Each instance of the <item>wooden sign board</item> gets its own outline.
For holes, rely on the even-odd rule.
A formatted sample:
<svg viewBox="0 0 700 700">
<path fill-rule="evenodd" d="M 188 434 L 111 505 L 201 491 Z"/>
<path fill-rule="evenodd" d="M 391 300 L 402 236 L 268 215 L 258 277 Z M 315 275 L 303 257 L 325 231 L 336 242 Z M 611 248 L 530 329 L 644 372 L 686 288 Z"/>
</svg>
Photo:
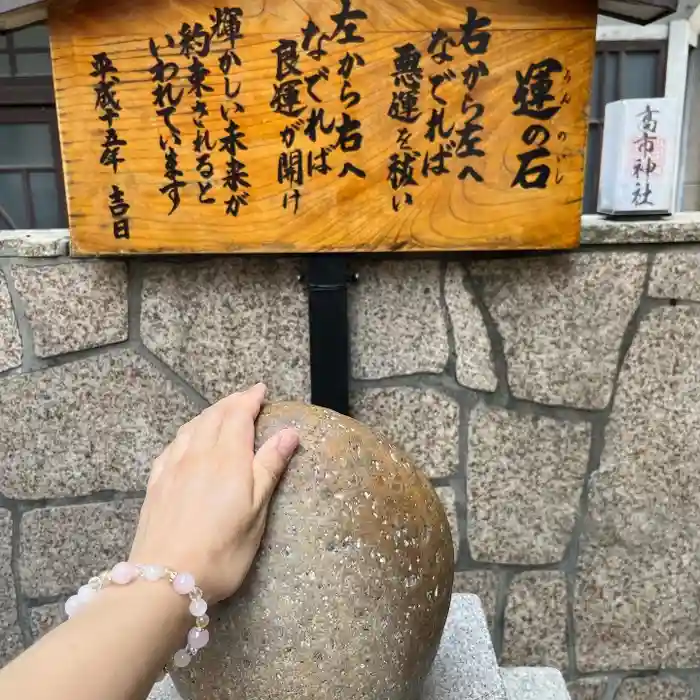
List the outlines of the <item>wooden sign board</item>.
<svg viewBox="0 0 700 700">
<path fill-rule="evenodd" d="M 565 3 L 560 0 L 231 0 L 236 3 L 111 0 L 81 0 L 65 5 L 58 3 L 50 18 L 54 71 L 73 248 L 75 254 L 229 252 L 262 253 L 381 251 L 426 251 L 563 248 L 578 245 L 589 90 L 595 48 L 596 3 L 589 0 Z"/>
</svg>

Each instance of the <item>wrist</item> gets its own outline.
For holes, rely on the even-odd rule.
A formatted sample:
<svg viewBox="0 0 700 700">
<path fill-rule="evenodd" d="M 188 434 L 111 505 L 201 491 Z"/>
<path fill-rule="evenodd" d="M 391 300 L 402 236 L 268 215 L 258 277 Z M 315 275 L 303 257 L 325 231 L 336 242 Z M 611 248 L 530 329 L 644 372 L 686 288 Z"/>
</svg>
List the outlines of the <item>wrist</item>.
<svg viewBox="0 0 700 700">
<path fill-rule="evenodd" d="M 182 632 L 192 625 L 187 633 L 185 645 L 176 652 L 173 661 L 176 666 L 184 667 L 209 643 L 207 604 L 200 589 L 191 574 L 184 572 L 179 573 L 162 565 L 140 565 L 122 561 L 111 569 L 92 579 L 66 602 L 66 612 L 70 618 L 84 607 L 97 607 L 105 611 L 111 606 L 121 608 L 132 617 L 136 617 L 143 626 L 159 629 L 169 637 L 174 632 Z"/>
<path fill-rule="evenodd" d="M 126 609 L 130 609 L 149 619 L 163 620 L 170 619 L 179 624 L 185 625 L 192 619 L 188 609 L 189 598 L 175 593 L 167 579 L 154 582 L 136 580 L 129 585 L 116 585 L 108 586 L 101 590 L 95 602 L 101 599 L 108 601 L 119 601 Z"/>
</svg>

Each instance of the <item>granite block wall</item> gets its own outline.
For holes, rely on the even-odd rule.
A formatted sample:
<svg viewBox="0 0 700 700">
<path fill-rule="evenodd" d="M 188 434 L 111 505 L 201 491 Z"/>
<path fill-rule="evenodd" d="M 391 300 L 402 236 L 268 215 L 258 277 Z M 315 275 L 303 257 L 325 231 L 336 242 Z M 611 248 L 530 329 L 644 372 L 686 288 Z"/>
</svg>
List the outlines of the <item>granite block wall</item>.
<svg viewBox="0 0 700 700">
<path fill-rule="evenodd" d="M 496 648 L 503 665 L 554 665 L 566 673 L 574 700 L 700 700 L 700 245 L 635 242 L 628 245 L 590 245 L 576 252 L 550 255 L 354 261 L 358 279 L 351 291 L 353 413 L 402 444 L 433 481 L 448 512 L 455 537 L 456 590 L 478 593 L 484 602 Z M 265 378 L 274 398 L 309 398 L 308 319 L 300 262 L 292 259 L 82 260 L 66 258 L 64 245 L 50 238 L 0 245 L 0 663 L 5 663 L 62 619 L 61 602 L 96 570 L 120 558 L 130 541 L 151 461 L 185 420 L 233 389 Z M 663 242 L 670 228 L 654 234 Z"/>
</svg>

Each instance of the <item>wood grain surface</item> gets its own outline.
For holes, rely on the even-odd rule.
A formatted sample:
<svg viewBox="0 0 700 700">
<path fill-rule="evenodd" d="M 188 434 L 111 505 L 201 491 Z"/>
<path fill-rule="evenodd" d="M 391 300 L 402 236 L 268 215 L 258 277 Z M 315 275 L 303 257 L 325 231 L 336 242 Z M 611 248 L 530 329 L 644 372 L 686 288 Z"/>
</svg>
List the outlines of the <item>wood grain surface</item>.
<svg viewBox="0 0 700 700">
<path fill-rule="evenodd" d="M 361 10 L 367 17 L 334 21 L 346 0 L 238 0 L 241 36 L 232 45 L 224 30 L 213 36 L 217 18 L 232 8 L 204 2 L 142 2 L 81 0 L 52 9 L 50 20 L 54 74 L 74 254 L 413 251 L 568 248 L 577 245 L 579 237 L 589 86 L 594 58 L 596 3 L 591 0 L 565 4 L 552 0 L 352 0 L 351 11 Z M 524 153 L 541 147 L 549 152 L 530 165 L 550 170 L 545 188 L 513 186 Z M 298 79 L 299 116 L 280 114 L 274 86 Z M 166 163 L 176 154 L 179 203 L 173 212 Z M 163 103 L 182 92 L 168 127 L 156 103 L 159 76 Z M 164 63 L 177 65 L 177 74 L 156 75 L 151 43 Z M 315 110 L 325 110 L 325 119 L 313 142 L 307 129 Z M 302 43 L 310 19 L 319 29 L 307 52 Z M 336 36 L 320 45 L 326 53 L 317 60 L 308 52 L 318 47 L 318 36 Z M 409 48 L 420 54 L 419 73 L 410 70 Z M 277 61 L 280 42 L 293 51 L 290 61 Z M 439 28 L 445 32 L 430 54 L 433 33 Z M 414 108 L 406 108 L 406 91 L 417 95 Z M 192 112 L 198 101 L 206 104 L 206 116 Z M 442 44 L 453 60 L 439 62 Z M 119 159 L 116 172 L 105 151 L 115 154 Z M 345 37 L 362 36 L 362 43 L 343 43 Z M 523 99 L 531 111 L 517 115 Z M 411 124 L 391 116 L 395 115 L 418 119 Z M 105 113 L 112 108 L 112 135 Z M 347 162 L 357 169 L 340 176 Z M 294 157 L 302 162 L 303 184 Z M 226 206 L 235 195 L 242 204 Z M 444 110 L 441 124 L 431 119 Z"/>
</svg>

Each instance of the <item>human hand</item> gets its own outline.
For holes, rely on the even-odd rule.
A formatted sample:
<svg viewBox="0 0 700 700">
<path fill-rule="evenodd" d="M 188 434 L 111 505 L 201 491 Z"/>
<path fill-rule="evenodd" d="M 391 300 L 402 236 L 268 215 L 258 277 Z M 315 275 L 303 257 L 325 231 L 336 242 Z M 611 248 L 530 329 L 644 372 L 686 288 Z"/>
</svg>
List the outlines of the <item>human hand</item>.
<svg viewBox="0 0 700 700">
<path fill-rule="evenodd" d="M 241 585 L 259 548 L 265 526 L 269 502 L 278 482 L 299 442 L 298 434 L 293 429 L 285 429 L 273 436 L 254 453 L 254 425 L 265 396 L 265 385 L 259 384 L 244 392 L 231 395 L 212 406 L 179 430 L 175 439 L 154 463 L 130 558 L 134 564 L 158 564 L 193 575 L 209 603 L 215 603 L 233 594 Z"/>
</svg>

